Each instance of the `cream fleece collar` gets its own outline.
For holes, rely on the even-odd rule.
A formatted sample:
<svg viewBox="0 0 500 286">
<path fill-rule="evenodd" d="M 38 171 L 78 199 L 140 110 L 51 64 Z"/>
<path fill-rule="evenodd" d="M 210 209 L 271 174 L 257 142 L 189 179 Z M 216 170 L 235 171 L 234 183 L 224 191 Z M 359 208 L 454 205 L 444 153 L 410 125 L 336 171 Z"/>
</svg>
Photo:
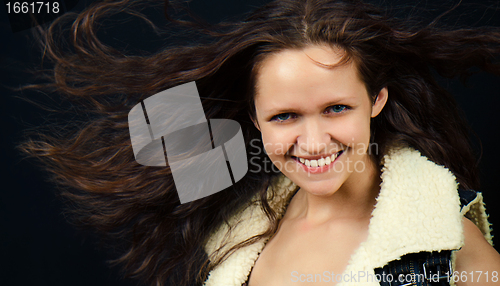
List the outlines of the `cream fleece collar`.
<svg viewBox="0 0 500 286">
<path fill-rule="evenodd" d="M 369 224 L 369 233 L 367 238 L 352 255 L 344 274 L 363 272 L 374 275 L 373 270 L 408 253 L 424 251 L 436 251 L 448 249 L 459 249 L 463 244 L 462 214 L 460 212 L 460 204 L 455 177 L 449 170 L 430 161 L 416 150 L 409 148 L 394 148 L 384 157 L 383 161 L 381 190 Z M 254 235 L 260 234 L 267 229 L 268 221 L 259 204 L 255 202 L 232 218 L 229 223 L 232 227 L 231 235 L 228 235 L 228 225 L 224 225 L 218 229 L 204 247 L 209 255 L 226 243 L 220 250 L 223 250 Z M 241 286 L 246 280 L 259 254 L 268 240 L 258 242 L 235 251 L 226 260 L 211 271 L 204 286 Z M 281 218 L 286 211 L 286 207 L 297 188 L 288 178 L 282 176 L 271 185 L 277 195 L 270 200 L 270 204 L 277 212 Z M 361 283 L 354 283 L 343 282 L 336 285 L 380 285 L 375 281 Z"/>
</svg>

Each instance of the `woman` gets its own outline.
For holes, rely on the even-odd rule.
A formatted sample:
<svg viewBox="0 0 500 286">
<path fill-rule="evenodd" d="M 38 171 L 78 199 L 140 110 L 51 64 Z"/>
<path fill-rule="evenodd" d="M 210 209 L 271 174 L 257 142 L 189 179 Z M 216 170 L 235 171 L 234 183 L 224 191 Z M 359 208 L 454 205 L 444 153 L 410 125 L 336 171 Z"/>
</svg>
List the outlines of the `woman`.
<svg viewBox="0 0 500 286">
<path fill-rule="evenodd" d="M 437 21 L 427 25 L 390 18 L 373 6 L 357 1 L 275 1 L 259 9 L 242 22 L 200 29 L 212 38 L 209 44 L 167 48 L 150 56 L 125 56 L 100 42 L 95 35 L 95 22 L 100 16 L 120 10 L 136 14 L 125 1 L 96 4 L 78 16 L 71 27 L 72 51 L 64 51 L 54 39 L 56 23 L 45 33 L 46 55 L 55 62 L 52 87 L 93 115 L 84 128 L 55 137 L 45 135 L 22 146 L 25 151 L 44 161 L 56 181 L 66 186 L 65 196 L 77 204 L 75 210 L 78 221 L 120 238 L 127 250 L 118 260 L 130 276 L 140 278 L 152 285 L 187 285 L 191 283 L 210 285 L 283 285 L 287 283 L 331 282 L 341 284 L 379 285 L 375 278 L 382 277 L 380 284 L 387 282 L 394 261 L 408 261 L 408 266 L 424 260 L 419 273 L 428 276 L 437 272 L 426 261 L 445 259 L 457 273 L 489 272 L 480 278 L 481 285 L 495 284 L 493 273 L 500 270 L 500 257 L 486 241 L 491 238 L 480 194 L 463 191 L 477 188 L 478 180 L 466 126 L 458 112 L 452 96 L 435 82 L 434 71 L 445 77 L 466 77 L 473 65 L 500 76 L 500 65 L 491 62 L 500 51 L 500 32 L 495 29 L 450 29 L 438 26 Z M 169 169 L 146 167 L 135 163 L 128 133 L 127 115 L 131 108 L 147 97 L 165 89 L 196 80 L 207 118 L 229 118 L 239 122 L 243 129 L 250 165 L 248 174 L 232 187 L 208 197 L 180 205 Z M 441 282 L 452 274 L 438 271 Z M 458 276 L 457 286 L 471 283 Z M 416 273 L 395 273 L 397 278 Z M 401 285 L 412 282 L 411 278 L 401 280 Z M 478 226 L 461 216 L 467 214 Z"/>
</svg>

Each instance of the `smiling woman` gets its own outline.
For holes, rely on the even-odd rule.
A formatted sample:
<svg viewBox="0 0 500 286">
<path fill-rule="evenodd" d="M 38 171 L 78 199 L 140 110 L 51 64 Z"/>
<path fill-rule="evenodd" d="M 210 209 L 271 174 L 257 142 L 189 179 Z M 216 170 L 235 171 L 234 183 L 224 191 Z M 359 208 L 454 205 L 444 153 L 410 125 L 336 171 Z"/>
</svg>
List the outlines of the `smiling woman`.
<svg viewBox="0 0 500 286">
<path fill-rule="evenodd" d="M 274 237 L 269 240 L 254 266 L 248 285 L 286 285 L 292 272 L 315 273 L 324 271 L 343 272 L 352 253 L 367 236 L 367 228 L 379 190 L 380 172 L 376 158 L 367 152 L 370 141 L 370 121 L 381 112 L 387 100 L 387 88 L 383 88 L 375 98 L 368 95 L 365 85 L 359 76 L 355 65 L 351 60 L 340 64 L 344 52 L 338 47 L 312 45 L 301 49 L 287 50 L 270 55 L 261 63 L 257 72 L 255 104 L 255 123 L 260 132 L 269 157 L 280 170 L 284 175 L 300 187 L 290 203 Z M 301 250 L 287 251 L 292 244 Z M 315 247 L 308 245 L 321 245 L 321 251 Z M 314 267 L 309 263 L 304 261 L 314 261 Z M 285 120 L 276 120 L 281 115 Z M 284 151 L 281 146 L 290 147 Z M 302 257 L 298 261 L 293 257 Z"/>
<path fill-rule="evenodd" d="M 437 83 L 436 76 L 466 78 L 475 67 L 500 77 L 500 64 L 495 61 L 500 54 L 500 28 L 447 27 L 439 24 L 439 18 L 427 25 L 410 18 L 398 18 L 375 6 L 355 0 L 276 0 L 258 9 L 241 22 L 204 26 L 196 22 L 171 19 L 171 4 L 167 0 L 165 11 L 170 20 L 202 34 L 197 44 L 168 47 L 150 55 L 128 56 L 102 43 L 97 36 L 99 18 L 120 11 L 141 16 L 135 9 L 136 1 L 98 2 L 74 18 L 68 42 L 58 43 L 57 22 L 42 34 L 46 57 L 55 63 L 49 83 L 31 88 L 50 88 L 77 107 L 92 115 L 83 127 L 59 130 L 56 136 L 43 133 L 26 141 L 21 147 L 24 152 L 41 160 L 64 190 L 63 195 L 73 204 L 76 221 L 109 234 L 126 250 L 115 262 L 122 265 L 128 276 L 139 278 L 149 285 L 184 285 L 281 286 L 291 282 L 309 285 L 315 281 L 293 281 L 293 274 L 329 273 L 356 279 L 336 281 L 340 285 L 388 285 L 389 281 L 377 277 L 403 278 L 398 285 L 420 284 L 416 277 L 438 276 L 441 284 L 470 285 L 452 273 L 488 272 L 478 281 L 483 285 L 496 285 L 500 264 L 500 256 L 491 246 L 491 234 L 481 194 L 474 191 L 478 186 L 476 162 L 468 137 L 469 130 L 456 105 L 454 97 Z M 245 138 L 247 159 L 260 167 L 226 190 L 192 202 L 180 204 L 170 169 L 139 165 L 134 159 L 127 121 L 128 111 L 148 97 L 169 88 L 195 80 L 207 118 L 225 118 L 239 121 Z"/>
<path fill-rule="evenodd" d="M 312 46 L 299 50 L 287 50 L 268 57 L 261 64 L 257 72 L 255 104 L 256 113 L 255 124 L 261 133 L 266 152 L 275 165 L 288 166 L 279 170 L 307 192 L 326 195 L 354 184 L 360 189 L 373 189 L 363 183 L 372 184 L 373 179 L 380 176 L 373 171 L 378 169 L 376 160 L 367 154 L 370 141 L 370 121 L 380 113 L 387 100 L 387 88 L 382 89 L 374 101 L 368 94 L 365 85 L 358 75 L 355 65 L 350 61 L 339 66 L 335 66 L 342 58 L 338 48 Z M 280 115 L 287 120 L 279 120 Z M 286 150 L 280 146 L 289 146 Z"/>
</svg>

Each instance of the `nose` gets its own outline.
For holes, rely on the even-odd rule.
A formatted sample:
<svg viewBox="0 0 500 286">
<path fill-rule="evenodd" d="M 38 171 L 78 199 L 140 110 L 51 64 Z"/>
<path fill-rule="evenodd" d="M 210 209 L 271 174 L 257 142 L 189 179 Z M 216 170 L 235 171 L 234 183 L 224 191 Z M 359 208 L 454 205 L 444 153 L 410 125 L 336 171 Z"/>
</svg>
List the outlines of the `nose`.
<svg viewBox="0 0 500 286">
<path fill-rule="evenodd" d="M 324 153 L 327 151 L 327 147 L 331 144 L 332 137 L 328 132 L 326 126 L 322 126 L 320 120 L 315 120 L 311 119 L 305 121 L 298 135 L 297 140 L 298 147 L 301 151 L 311 155 Z"/>
</svg>

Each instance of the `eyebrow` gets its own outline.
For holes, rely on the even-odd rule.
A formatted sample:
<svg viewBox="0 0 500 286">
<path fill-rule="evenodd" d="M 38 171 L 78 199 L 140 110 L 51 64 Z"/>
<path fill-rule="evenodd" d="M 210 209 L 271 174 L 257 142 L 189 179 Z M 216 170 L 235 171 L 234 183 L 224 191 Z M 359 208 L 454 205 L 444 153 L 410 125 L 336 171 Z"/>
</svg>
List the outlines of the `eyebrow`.
<svg viewBox="0 0 500 286">
<path fill-rule="evenodd" d="M 274 109 L 264 110 L 265 115 L 270 114 L 274 115 L 286 113 L 297 113 L 298 109 L 292 108 L 272 108 Z M 325 108 L 343 103 L 344 104 L 353 104 L 352 99 L 353 101 L 354 97 L 343 97 L 338 99 L 330 101 L 325 104 L 324 104 L 323 108 Z M 350 102 L 345 102 L 345 101 L 349 101 Z"/>
</svg>

